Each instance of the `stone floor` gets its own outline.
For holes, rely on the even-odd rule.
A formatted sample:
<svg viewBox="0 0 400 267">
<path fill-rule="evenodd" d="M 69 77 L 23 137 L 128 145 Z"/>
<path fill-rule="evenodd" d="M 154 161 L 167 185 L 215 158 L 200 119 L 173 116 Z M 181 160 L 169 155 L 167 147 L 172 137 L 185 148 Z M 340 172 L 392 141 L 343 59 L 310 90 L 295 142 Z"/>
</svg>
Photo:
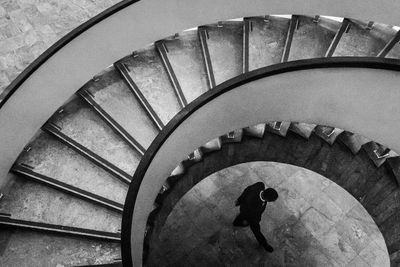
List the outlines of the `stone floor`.
<svg viewBox="0 0 400 267">
<path fill-rule="evenodd" d="M 253 162 L 230 167 L 212 175 L 205 179 L 185 195 L 177 204 L 168 218 L 161 232 L 161 243 L 156 247 L 152 248 L 155 256 L 149 260 L 149 266 L 323 266 L 390 266 L 389 257 L 383 237 L 375 223 L 365 209 L 346 191 L 326 178 L 308 170 L 284 164 L 267 162 Z M 270 187 L 276 188 L 280 196 L 276 202 L 268 204 L 261 222 L 261 230 L 275 249 L 271 254 L 265 252 L 258 244 L 249 228 L 232 228 L 232 222 L 238 212 L 233 203 L 245 187 L 261 180 Z"/>
<path fill-rule="evenodd" d="M 43 52 L 54 43 L 70 31 L 107 8 L 121 0 L 13 0 L 0 0 L 0 93 L 9 85 L 9 83 Z"/>
</svg>

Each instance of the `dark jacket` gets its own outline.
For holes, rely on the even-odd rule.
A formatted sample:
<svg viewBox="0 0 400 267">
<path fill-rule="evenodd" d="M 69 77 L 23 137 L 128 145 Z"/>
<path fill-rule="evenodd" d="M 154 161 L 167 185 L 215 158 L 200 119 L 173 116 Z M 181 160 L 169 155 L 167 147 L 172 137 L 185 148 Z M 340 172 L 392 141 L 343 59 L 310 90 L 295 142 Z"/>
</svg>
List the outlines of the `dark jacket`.
<svg viewBox="0 0 400 267">
<path fill-rule="evenodd" d="M 236 204 L 240 206 L 240 213 L 249 221 L 253 221 L 260 222 L 262 214 L 266 207 L 267 202 L 263 202 L 260 198 L 260 192 L 264 190 L 265 186 L 263 182 L 259 182 L 247 187 L 240 196 L 237 200 Z"/>
</svg>

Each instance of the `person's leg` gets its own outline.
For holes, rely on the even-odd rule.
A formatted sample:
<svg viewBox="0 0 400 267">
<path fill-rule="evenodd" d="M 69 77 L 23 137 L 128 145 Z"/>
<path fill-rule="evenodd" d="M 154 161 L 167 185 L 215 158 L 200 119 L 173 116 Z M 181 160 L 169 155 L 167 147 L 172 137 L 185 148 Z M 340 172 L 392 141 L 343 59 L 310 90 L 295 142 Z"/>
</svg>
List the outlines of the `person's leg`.
<svg viewBox="0 0 400 267">
<path fill-rule="evenodd" d="M 260 245 L 262 245 L 266 251 L 271 252 L 273 252 L 273 250 L 272 246 L 269 245 L 264 236 L 261 232 L 259 223 L 254 221 L 250 221 L 250 227 L 252 231 Z"/>
<path fill-rule="evenodd" d="M 233 225 L 237 227 L 245 227 L 249 225 L 247 221 L 245 219 L 241 213 L 239 213 L 233 222 Z"/>
</svg>

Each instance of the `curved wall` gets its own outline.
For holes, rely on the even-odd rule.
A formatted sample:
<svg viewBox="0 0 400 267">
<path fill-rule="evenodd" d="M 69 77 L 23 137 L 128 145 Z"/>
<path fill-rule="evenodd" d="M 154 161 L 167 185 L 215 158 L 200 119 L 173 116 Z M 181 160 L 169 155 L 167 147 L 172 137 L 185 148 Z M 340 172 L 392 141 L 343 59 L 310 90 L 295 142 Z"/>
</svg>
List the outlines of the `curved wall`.
<svg viewBox="0 0 400 267">
<path fill-rule="evenodd" d="M 372 20 L 395 25 L 400 25 L 400 19 L 398 15 L 400 10 L 400 2 L 391 0 L 377 1 L 355 0 L 350 2 L 343 0 L 311 0 L 307 2 L 296 0 L 256 0 L 252 1 L 240 0 L 233 1 L 225 0 L 216 1 L 206 0 L 199 1 L 191 0 L 172 0 L 168 1 L 154 0 L 142 0 L 127 7 L 87 30 L 71 41 L 42 65 L 20 87 L 1 109 L 0 116 L 0 135 L 2 140 L 0 147 L 2 154 L 0 161 L 0 188 L 3 183 L 9 169 L 17 156 L 24 146 L 52 113 L 89 79 L 98 72 L 119 59 L 135 50 L 164 37 L 194 26 L 210 23 L 225 19 L 264 14 L 316 14 L 338 16 Z"/>
<path fill-rule="evenodd" d="M 301 70 L 289 72 L 255 80 L 220 94 L 218 88 L 205 94 L 184 109 L 174 120 L 183 122 L 178 125 L 171 123 L 167 126 L 167 132 L 171 131 L 169 136 L 165 137 L 159 136 L 149 149 L 136 172 L 125 203 L 126 209 L 134 202 L 133 220 L 131 226 L 131 238 L 133 266 L 140 266 L 142 261 L 143 241 L 147 217 L 152 209 L 153 201 L 165 180 L 176 166 L 177 162 L 182 161 L 191 151 L 212 139 L 234 129 L 241 128 L 266 121 L 301 121 L 312 123 L 329 125 L 359 133 L 388 146 L 395 150 L 400 152 L 400 145 L 397 136 L 392 134 L 400 131 L 400 108 L 398 104 L 400 100 L 400 91 L 397 86 L 400 82 L 400 72 L 395 71 L 359 68 L 326 68 L 322 69 Z M 136 202 L 130 197 L 135 190 L 138 190 Z M 162 138 L 166 138 L 159 150 L 155 151 Z M 147 167 L 146 171 L 141 184 L 141 171 Z M 220 86 L 222 88 L 230 83 L 235 84 L 235 79 Z M 153 160 L 148 159 L 151 152 L 155 152 Z M 151 161 L 149 166 L 145 166 L 146 160 Z M 194 107 L 198 108 L 193 113 L 189 113 Z M 124 220 L 129 216 L 125 212 Z M 215 93 L 215 98 L 211 97 Z"/>
</svg>

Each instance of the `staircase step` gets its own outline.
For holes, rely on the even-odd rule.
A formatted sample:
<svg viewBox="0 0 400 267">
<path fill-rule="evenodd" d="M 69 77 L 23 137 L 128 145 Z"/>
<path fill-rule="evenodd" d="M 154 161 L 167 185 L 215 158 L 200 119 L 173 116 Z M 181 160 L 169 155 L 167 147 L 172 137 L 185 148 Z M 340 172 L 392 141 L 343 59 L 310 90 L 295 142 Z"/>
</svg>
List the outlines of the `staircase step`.
<svg viewBox="0 0 400 267">
<path fill-rule="evenodd" d="M 123 65 L 125 70 L 126 70 L 128 81 L 135 91 L 140 91 L 153 109 L 164 125 L 168 123 L 180 110 L 182 107 L 179 102 L 176 94 L 160 57 L 154 46 L 154 44 L 146 49 L 135 51 L 133 55 L 125 58 L 118 62 L 118 65 Z"/>
<path fill-rule="evenodd" d="M 348 20 L 349 22 L 347 28 L 343 34 L 332 56 L 367 56 L 374 57 L 378 55 L 379 53 L 391 39 L 395 36 L 396 32 L 391 26 L 383 24 L 370 22 L 365 22 L 353 20 Z"/>
<path fill-rule="evenodd" d="M 357 154 L 360 150 L 363 144 L 370 142 L 371 140 L 361 135 L 356 134 L 346 131 L 345 131 L 338 137 L 338 141 L 339 140 L 349 148 L 353 154 Z"/>
<path fill-rule="evenodd" d="M 205 144 L 203 145 L 199 148 L 203 154 L 208 153 L 214 151 L 220 150 L 222 145 L 222 143 L 221 138 L 216 138 L 209 141 Z"/>
<path fill-rule="evenodd" d="M 59 263 L 59 266 L 78 266 L 96 263 L 101 264 L 113 263 L 115 258 L 121 258 L 120 244 L 117 242 L 112 242 L 100 240 L 89 239 L 85 237 L 69 236 L 62 234 L 56 234 L 20 229 L 13 229 L 1 226 L 0 235 L 2 238 L 1 243 L 7 245 L 2 250 L 2 257 L 0 257 L 0 265 L 5 266 L 55 266 Z"/>
<path fill-rule="evenodd" d="M 296 122 L 292 122 L 290 125 L 289 130 L 307 139 L 309 139 L 314 130 L 316 126 L 316 124 L 300 123 Z"/>
<path fill-rule="evenodd" d="M 216 86 L 227 80 L 242 74 L 243 70 L 243 22 L 235 21 L 226 21 L 218 24 L 199 27 L 199 31 L 205 31 L 205 44 L 207 47 L 214 77 Z"/>
<path fill-rule="evenodd" d="M 82 88 L 81 92 L 88 92 L 88 99 L 91 100 L 100 107 L 136 140 L 138 141 L 146 150 L 158 133 L 158 130 L 152 121 L 148 116 L 146 112 L 141 106 L 140 102 L 137 100 L 114 67 L 110 67 L 102 73 L 98 75 L 97 81 L 90 81 Z"/>
<path fill-rule="evenodd" d="M 391 43 L 388 43 L 386 48 L 387 48 L 386 50 L 384 49 L 381 51 L 380 56 L 383 56 L 387 58 L 394 58 L 399 59 L 400 57 L 400 42 L 399 44 L 400 38 L 400 31 L 398 31 L 396 35 L 392 40 Z"/>
<path fill-rule="evenodd" d="M 259 138 L 263 138 L 265 131 L 266 128 L 266 124 L 264 123 L 260 124 L 258 124 L 256 125 L 243 128 L 243 134 L 249 136 L 257 137 Z"/>
<path fill-rule="evenodd" d="M 140 154 L 134 150 L 117 134 L 107 125 L 104 121 L 82 98 L 74 97 L 70 102 L 62 107 L 59 111 L 55 113 L 50 120 L 50 125 L 54 125 L 62 133 L 83 146 L 132 176 L 141 158 Z"/>
<path fill-rule="evenodd" d="M 124 203 L 127 187 L 126 183 L 121 181 L 65 145 L 61 143 L 54 137 L 42 131 L 29 145 L 30 149 L 22 153 L 16 162 L 16 166 L 20 164 L 32 169 L 35 172 L 50 177 L 59 181 L 81 189 L 103 197 L 119 203 Z"/>
<path fill-rule="evenodd" d="M 267 122 L 266 125 L 266 130 L 269 132 L 282 136 L 286 136 L 287 133 L 289 129 L 291 123 L 283 121 L 284 122 Z"/>
<path fill-rule="evenodd" d="M 14 165 L 11 171 L 16 174 L 27 179 L 41 183 L 45 185 L 56 189 L 65 193 L 74 195 L 75 196 L 108 208 L 118 212 L 122 213 L 123 209 L 123 204 L 119 203 L 113 201 L 100 196 L 70 185 L 55 179 L 37 173 L 33 171 L 29 168 L 21 165 Z"/>
<path fill-rule="evenodd" d="M 207 78 L 207 73 L 204 64 L 200 42 L 197 31 L 198 30 L 184 31 L 174 38 L 165 40 L 163 42 L 167 51 L 167 56 L 174 72 L 178 80 L 185 97 L 188 103 L 192 102 L 196 98 L 209 90 L 209 86 Z"/>
<path fill-rule="evenodd" d="M 315 134 L 331 145 L 335 142 L 336 139 L 344 130 L 337 128 L 327 126 L 323 126 L 319 125 L 315 128 Z"/>
<path fill-rule="evenodd" d="M 271 65 L 280 63 L 285 45 L 290 20 L 286 18 L 271 16 L 259 17 L 246 18 L 244 19 L 245 27 L 245 31 L 244 36 L 249 40 L 245 40 L 244 59 L 248 61 L 248 66 L 245 72 Z"/>
<path fill-rule="evenodd" d="M 53 233 L 60 233 L 70 235 L 80 236 L 90 238 L 95 238 L 119 242 L 121 238 L 119 233 L 114 233 L 94 230 L 76 227 L 72 227 L 68 226 L 52 224 L 45 223 L 32 221 L 15 219 L 10 216 L 5 216 L 1 215 L 0 218 L 0 224 L 4 227 L 12 227 L 42 231 Z"/>
<path fill-rule="evenodd" d="M 80 267 L 121 267 L 123 266 L 122 261 L 115 261 L 115 262 L 107 264 L 103 264 L 87 265 L 83 265 Z"/>
<path fill-rule="evenodd" d="M 242 129 L 239 129 L 232 131 L 222 136 L 221 137 L 221 143 L 223 144 L 230 143 L 234 143 L 241 142 L 243 135 L 243 131 Z"/>
<path fill-rule="evenodd" d="M 337 31 L 339 30 L 341 23 L 327 18 L 318 16 L 314 17 L 308 16 L 296 16 L 296 26 L 293 35 L 288 61 L 313 58 L 324 57 L 330 45 L 334 38 Z"/>
<path fill-rule="evenodd" d="M 362 146 L 362 147 L 367 153 L 369 157 L 374 163 L 376 167 L 380 167 L 388 158 L 397 157 L 398 155 L 393 151 L 389 149 L 384 146 L 372 141 L 370 141 Z"/>
<path fill-rule="evenodd" d="M 391 157 L 393 158 L 388 158 L 386 161 L 390 168 L 390 169 L 394 175 L 399 186 L 400 184 L 400 157 Z"/>
<path fill-rule="evenodd" d="M 116 234 L 120 228 L 121 214 L 69 195 L 60 192 L 56 190 L 40 184 L 19 177 L 15 177 L 12 182 L 3 199 L 0 203 L 0 212 L 11 214 L 13 219 L 23 220 L 27 221 L 65 226 L 82 228 L 99 231 L 103 231 Z"/>
</svg>

